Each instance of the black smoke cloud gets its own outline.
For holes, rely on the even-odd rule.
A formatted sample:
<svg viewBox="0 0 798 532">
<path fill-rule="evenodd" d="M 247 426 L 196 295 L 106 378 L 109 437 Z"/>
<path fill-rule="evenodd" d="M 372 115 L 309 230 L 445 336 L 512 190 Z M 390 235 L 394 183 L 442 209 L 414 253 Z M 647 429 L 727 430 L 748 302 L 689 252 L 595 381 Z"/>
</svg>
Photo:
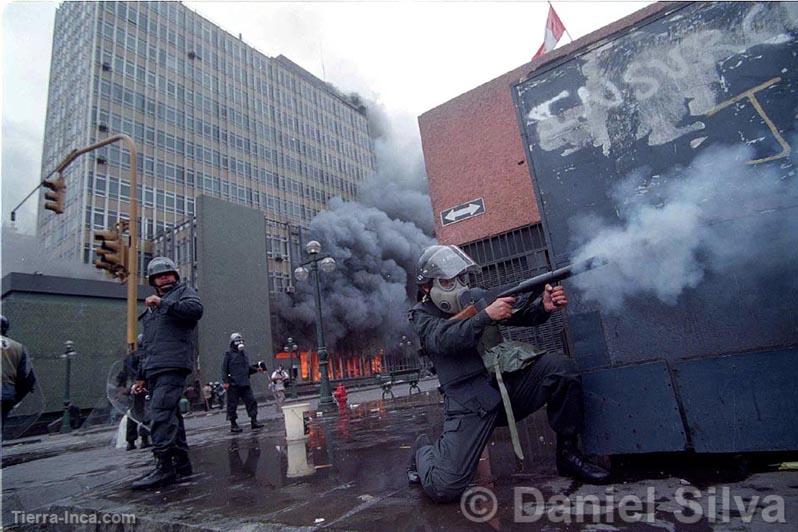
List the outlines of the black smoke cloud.
<svg viewBox="0 0 798 532">
<path fill-rule="evenodd" d="M 712 147 L 699 156 L 686 168 L 676 170 L 666 180 L 640 172 L 625 179 L 614 190 L 612 198 L 618 209 L 620 224 L 587 217 L 573 221 L 575 239 L 581 244 L 574 256 L 574 262 L 596 256 L 607 258 L 609 265 L 572 278 L 573 284 L 587 300 L 595 301 L 609 311 L 619 311 L 625 300 L 634 296 L 654 297 L 666 304 L 675 305 L 683 292 L 699 285 L 708 272 L 723 274 L 746 271 L 777 274 L 791 271 L 793 276 L 798 266 L 798 191 L 795 175 L 796 161 L 788 159 L 766 164 L 747 164 L 756 157 L 750 147 L 743 145 L 730 147 Z"/>
<path fill-rule="evenodd" d="M 366 107 L 375 148 L 376 170 L 360 187 L 357 201 L 346 201 L 332 197 L 327 208 L 311 220 L 309 238 L 321 242 L 323 252 L 336 259 L 337 267 L 333 273 L 321 273 L 321 286 L 325 338 L 328 348 L 349 350 L 397 346 L 402 334 L 409 334 L 406 312 L 415 295 L 414 277 L 417 258 L 425 247 L 435 243 L 432 235 L 434 224 L 419 140 L 394 129 L 384 110 L 378 105 L 357 100 Z M 272 335 L 278 343 L 290 334 L 306 345 L 314 345 L 315 303 L 312 278 L 305 282 L 297 282 L 294 296 L 278 295 L 275 304 L 281 323 Z"/>
</svg>

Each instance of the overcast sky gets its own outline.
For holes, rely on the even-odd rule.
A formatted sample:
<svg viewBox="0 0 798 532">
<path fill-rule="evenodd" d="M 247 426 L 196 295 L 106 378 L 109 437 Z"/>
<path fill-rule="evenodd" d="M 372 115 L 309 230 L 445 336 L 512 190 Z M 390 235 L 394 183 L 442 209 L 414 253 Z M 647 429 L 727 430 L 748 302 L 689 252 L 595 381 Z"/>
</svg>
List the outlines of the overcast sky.
<svg viewBox="0 0 798 532">
<path fill-rule="evenodd" d="M 185 4 L 236 36 L 241 33 L 245 42 L 269 56 L 282 54 L 345 91 L 356 91 L 382 104 L 403 136 L 417 136 L 416 116 L 456 96 L 527 62 L 542 43 L 548 4 L 541 2 L 190 2 Z M 53 24 L 57 2 L 4 2 L 2 33 L 2 224 L 8 223 L 10 211 L 39 181 Z M 651 2 L 590 2 L 553 2 L 556 10 L 574 40 L 645 6 Z M 18 230 L 34 233 L 36 201 L 32 197 L 19 214 Z M 565 35 L 559 45 L 569 41 Z"/>
</svg>

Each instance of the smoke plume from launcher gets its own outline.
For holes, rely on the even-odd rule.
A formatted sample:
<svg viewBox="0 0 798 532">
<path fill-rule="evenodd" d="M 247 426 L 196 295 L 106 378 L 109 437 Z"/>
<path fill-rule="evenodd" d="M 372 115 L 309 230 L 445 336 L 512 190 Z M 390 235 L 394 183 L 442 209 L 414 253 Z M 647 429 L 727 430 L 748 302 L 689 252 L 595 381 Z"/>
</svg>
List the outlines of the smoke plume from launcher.
<svg viewBox="0 0 798 532">
<path fill-rule="evenodd" d="M 598 302 L 605 309 L 617 311 L 628 298 L 639 296 L 654 298 L 673 306 L 684 292 L 699 285 L 707 274 L 734 275 L 736 280 L 753 278 L 751 289 L 767 274 L 790 275 L 794 280 L 798 264 L 798 193 L 795 160 L 784 159 L 775 164 L 754 165 L 746 163 L 755 157 L 748 146 L 710 148 L 686 168 L 676 171 L 665 180 L 642 173 L 630 176 L 617 186 L 612 195 L 614 204 L 618 207 L 618 221 L 613 223 L 593 217 L 583 217 L 573 220 L 573 233 L 579 246 L 572 259 L 578 261 L 595 256 L 609 261 L 606 266 L 573 278 L 572 283 L 586 300 Z"/>
</svg>

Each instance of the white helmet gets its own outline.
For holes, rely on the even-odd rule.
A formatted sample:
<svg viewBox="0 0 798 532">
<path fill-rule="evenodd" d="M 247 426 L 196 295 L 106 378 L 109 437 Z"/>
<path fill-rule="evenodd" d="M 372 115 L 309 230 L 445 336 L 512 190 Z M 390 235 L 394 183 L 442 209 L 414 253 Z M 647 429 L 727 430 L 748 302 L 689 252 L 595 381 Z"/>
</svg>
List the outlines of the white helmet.
<svg viewBox="0 0 798 532">
<path fill-rule="evenodd" d="M 244 341 L 243 337 L 240 333 L 236 332 L 230 335 L 230 345 L 235 346 L 236 350 L 240 351 L 244 349 Z"/>
</svg>

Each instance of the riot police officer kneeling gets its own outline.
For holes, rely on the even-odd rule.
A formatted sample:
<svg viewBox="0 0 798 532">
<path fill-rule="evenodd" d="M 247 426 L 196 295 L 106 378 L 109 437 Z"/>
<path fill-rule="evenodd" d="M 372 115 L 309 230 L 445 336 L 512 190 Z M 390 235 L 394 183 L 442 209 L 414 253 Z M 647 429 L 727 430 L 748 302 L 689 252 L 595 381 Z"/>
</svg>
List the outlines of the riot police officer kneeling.
<svg viewBox="0 0 798 532">
<path fill-rule="evenodd" d="M 477 468 L 480 457 L 495 426 L 508 424 L 498 386 L 486 370 L 482 356 L 487 344 L 502 342 L 496 325 L 534 326 L 545 322 L 551 313 L 568 305 L 564 288 L 547 286 L 542 296 L 534 299 L 528 295 L 500 298 L 468 317 L 463 318 L 461 296 L 468 289 L 473 296 L 481 291 L 468 287 L 468 273 L 479 269 L 473 260 L 455 245 L 428 247 L 419 259 L 418 268 L 419 302 L 409 311 L 409 318 L 426 352 L 432 359 L 444 396 L 444 425 L 441 437 L 433 444 L 425 434 L 418 437 L 413 448 L 408 475 L 410 483 L 420 483 L 426 493 L 436 502 L 456 501 L 467 488 Z M 604 482 L 608 476 L 607 471 L 587 461 L 578 448 L 578 437 L 583 427 L 583 408 L 581 382 L 574 361 L 558 353 L 544 353 L 523 370 L 502 375 L 516 420 L 521 420 L 546 404 L 549 424 L 557 434 L 557 465 L 559 473 L 589 482 Z"/>
</svg>

